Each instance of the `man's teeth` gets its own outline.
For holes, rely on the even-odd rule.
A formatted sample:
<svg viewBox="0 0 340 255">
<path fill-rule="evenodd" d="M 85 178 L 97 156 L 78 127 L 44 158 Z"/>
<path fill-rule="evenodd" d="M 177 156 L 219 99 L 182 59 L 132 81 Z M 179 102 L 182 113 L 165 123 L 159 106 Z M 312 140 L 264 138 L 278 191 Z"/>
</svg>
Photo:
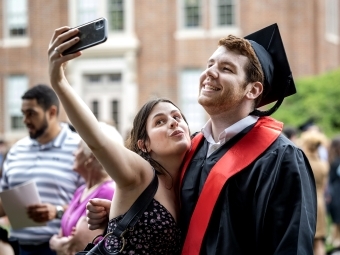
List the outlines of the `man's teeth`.
<svg viewBox="0 0 340 255">
<path fill-rule="evenodd" d="M 211 90 L 218 91 L 219 89 L 215 87 L 207 85 L 205 85 L 205 88 Z"/>
</svg>

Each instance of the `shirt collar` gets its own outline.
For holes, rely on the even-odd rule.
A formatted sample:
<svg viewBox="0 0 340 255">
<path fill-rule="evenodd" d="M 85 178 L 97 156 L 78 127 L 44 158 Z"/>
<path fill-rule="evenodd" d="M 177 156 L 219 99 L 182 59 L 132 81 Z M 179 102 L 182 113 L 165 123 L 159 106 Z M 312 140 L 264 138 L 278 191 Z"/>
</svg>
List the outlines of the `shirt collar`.
<svg viewBox="0 0 340 255">
<path fill-rule="evenodd" d="M 224 142 L 228 141 L 229 140 L 244 129 L 249 126 L 257 122 L 257 121 L 259 117 L 257 116 L 249 115 L 230 126 L 220 133 L 218 138 L 219 140 L 217 143 Z M 203 126 L 201 130 L 204 136 L 209 143 L 214 144 L 216 143 L 214 140 L 212 136 L 212 126 L 211 119 L 209 119 L 207 123 Z"/>
</svg>

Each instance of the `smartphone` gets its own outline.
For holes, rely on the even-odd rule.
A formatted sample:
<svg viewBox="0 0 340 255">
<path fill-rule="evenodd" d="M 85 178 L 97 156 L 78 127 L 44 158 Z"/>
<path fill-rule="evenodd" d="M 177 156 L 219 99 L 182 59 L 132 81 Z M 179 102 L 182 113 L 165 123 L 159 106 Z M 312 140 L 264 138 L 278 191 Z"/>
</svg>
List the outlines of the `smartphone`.
<svg viewBox="0 0 340 255">
<path fill-rule="evenodd" d="M 78 36 L 80 39 L 77 43 L 69 48 L 63 52 L 61 54 L 65 55 L 77 52 L 94 46 L 103 43 L 107 40 L 107 20 L 104 18 L 100 18 L 84 24 L 76 27 L 79 31 L 79 33 L 70 39 L 71 39 Z"/>
</svg>

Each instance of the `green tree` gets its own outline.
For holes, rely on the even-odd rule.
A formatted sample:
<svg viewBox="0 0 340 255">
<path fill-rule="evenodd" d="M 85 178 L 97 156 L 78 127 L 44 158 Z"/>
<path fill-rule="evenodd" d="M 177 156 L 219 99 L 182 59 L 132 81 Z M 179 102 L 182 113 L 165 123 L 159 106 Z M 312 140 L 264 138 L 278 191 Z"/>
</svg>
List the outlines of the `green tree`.
<svg viewBox="0 0 340 255">
<path fill-rule="evenodd" d="M 297 91 L 297 93 L 285 99 L 278 111 L 273 114 L 273 117 L 285 123 L 283 124 L 297 127 L 312 117 L 315 119 L 315 123 L 329 136 L 333 136 L 336 134 L 340 134 L 340 69 L 338 69 L 318 76 L 301 78 L 295 80 Z"/>
</svg>

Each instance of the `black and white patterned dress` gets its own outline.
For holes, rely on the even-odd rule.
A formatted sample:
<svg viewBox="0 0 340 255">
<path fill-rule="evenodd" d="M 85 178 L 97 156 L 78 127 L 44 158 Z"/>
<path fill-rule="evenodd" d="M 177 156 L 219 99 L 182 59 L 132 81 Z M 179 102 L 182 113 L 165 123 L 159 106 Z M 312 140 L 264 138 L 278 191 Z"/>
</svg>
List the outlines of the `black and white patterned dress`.
<svg viewBox="0 0 340 255">
<path fill-rule="evenodd" d="M 154 198 L 143 215 L 135 225 L 133 229 L 129 229 L 124 235 L 126 242 L 126 244 L 121 254 L 134 255 L 141 254 L 146 255 L 163 254 L 161 255 L 172 254 L 180 254 L 181 246 L 181 232 L 174 219 L 168 210 L 156 200 Z M 105 241 L 106 249 L 110 252 L 118 252 L 122 247 L 122 239 L 109 234 Z M 110 220 L 108 224 L 108 233 L 115 229 L 117 223 L 122 219 L 124 215 L 121 215 Z"/>
</svg>

